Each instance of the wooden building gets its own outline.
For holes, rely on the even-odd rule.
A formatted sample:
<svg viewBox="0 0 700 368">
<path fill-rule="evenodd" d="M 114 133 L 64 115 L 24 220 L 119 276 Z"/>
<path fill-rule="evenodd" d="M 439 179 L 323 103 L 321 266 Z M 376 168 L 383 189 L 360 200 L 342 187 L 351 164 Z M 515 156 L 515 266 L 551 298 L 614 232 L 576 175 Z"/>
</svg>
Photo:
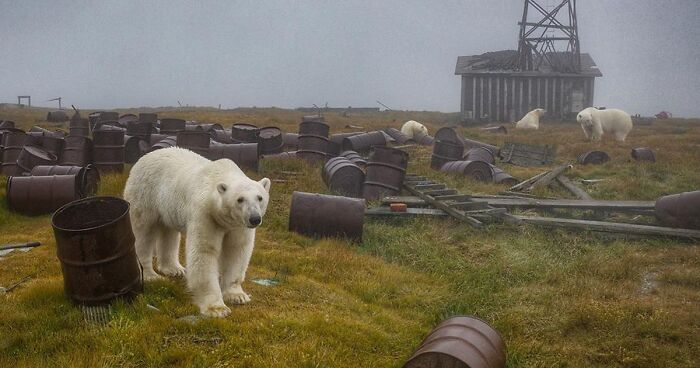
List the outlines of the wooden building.
<svg viewBox="0 0 700 368">
<path fill-rule="evenodd" d="M 461 76 L 461 112 L 464 118 L 469 121 L 502 122 L 513 122 L 518 120 L 528 112 L 536 108 L 545 108 L 547 118 L 561 120 L 570 118 L 584 108 L 593 105 L 595 78 L 602 76 L 591 56 L 585 53 L 580 54 L 581 71 L 577 73 L 556 72 L 554 68 L 545 65 L 538 70 L 518 70 L 518 51 L 506 50 L 479 55 L 458 57 L 455 74 Z M 563 59 L 570 56 L 563 53 L 554 53 L 547 56 L 552 60 Z"/>
</svg>

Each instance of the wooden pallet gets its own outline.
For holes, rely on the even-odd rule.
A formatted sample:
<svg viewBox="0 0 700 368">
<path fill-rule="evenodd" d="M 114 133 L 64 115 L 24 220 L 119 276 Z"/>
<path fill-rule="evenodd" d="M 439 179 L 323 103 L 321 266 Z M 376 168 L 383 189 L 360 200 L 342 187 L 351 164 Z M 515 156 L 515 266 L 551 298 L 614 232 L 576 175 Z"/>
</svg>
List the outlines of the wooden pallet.
<svg viewBox="0 0 700 368">
<path fill-rule="evenodd" d="M 533 145 L 521 143 L 510 142 L 506 142 L 500 151 L 500 155 L 502 162 L 510 163 L 514 165 L 526 167 L 541 166 L 553 164 L 556 154 L 556 147 L 552 145 Z"/>
</svg>

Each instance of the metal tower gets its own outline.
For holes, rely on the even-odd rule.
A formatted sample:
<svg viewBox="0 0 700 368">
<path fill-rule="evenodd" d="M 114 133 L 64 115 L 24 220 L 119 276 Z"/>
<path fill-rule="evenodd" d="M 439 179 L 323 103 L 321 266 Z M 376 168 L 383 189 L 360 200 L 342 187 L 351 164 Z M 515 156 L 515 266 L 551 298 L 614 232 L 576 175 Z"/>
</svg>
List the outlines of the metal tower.
<svg viewBox="0 0 700 368">
<path fill-rule="evenodd" d="M 519 44 L 518 50 L 519 54 L 519 69 L 525 71 L 540 70 L 544 65 L 553 71 L 565 73 L 577 73 L 581 72 L 580 51 L 576 13 L 576 0 L 547 0 L 543 7 L 544 0 L 525 0 L 522 21 L 518 23 L 520 27 Z M 551 2 L 555 5 L 547 4 Z"/>
</svg>

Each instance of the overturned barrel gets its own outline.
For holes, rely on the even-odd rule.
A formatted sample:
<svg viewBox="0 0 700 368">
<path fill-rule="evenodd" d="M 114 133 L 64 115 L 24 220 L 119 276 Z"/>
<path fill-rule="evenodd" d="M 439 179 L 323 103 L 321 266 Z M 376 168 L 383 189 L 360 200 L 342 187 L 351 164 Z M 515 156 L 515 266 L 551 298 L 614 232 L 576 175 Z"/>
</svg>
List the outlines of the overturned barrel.
<svg viewBox="0 0 700 368">
<path fill-rule="evenodd" d="M 442 166 L 448 162 L 461 160 L 463 153 L 463 146 L 459 140 L 453 141 L 448 141 L 436 140 L 433 146 L 433 152 L 431 156 L 431 162 L 430 167 L 435 170 L 440 170 Z"/>
<path fill-rule="evenodd" d="M 361 168 L 365 168 L 367 164 L 367 161 L 355 151 L 342 151 L 344 152 L 340 152 L 339 156 L 345 157 L 355 164 Z"/>
<path fill-rule="evenodd" d="M 408 153 L 398 149 L 381 146 L 375 146 L 370 154 L 366 168 L 365 182 L 363 188 L 363 197 L 367 200 L 376 200 L 388 196 L 396 195 L 400 192 L 404 179 L 408 162 Z"/>
<path fill-rule="evenodd" d="M 15 123 L 14 121 L 6 120 L 0 120 L 0 130 L 9 129 L 13 129 L 17 127 L 15 127 Z"/>
<path fill-rule="evenodd" d="M 383 131 L 392 138 L 396 143 L 401 145 L 405 144 L 411 140 L 411 138 L 407 135 L 403 133 L 399 130 L 395 128 L 387 128 Z"/>
<path fill-rule="evenodd" d="M 639 147 L 641 148 L 635 148 L 631 150 L 631 156 L 634 160 L 639 161 L 646 161 L 655 162 L 656 160 L 654 152 L 649 148 L 643 147 Z"/>
<path fill-rule="evenodd" d="M 478 368 L 504 368 L 506 364 L 506 347 L 503 339 L 495 329 L 480 319 L 470 316 L 455 316 L 442 322 L 426 336 L 410 359 L 404 364 L 403 368 L 451 367 Z"/>
<path fill-rule="evenodd" d="M 185 131 L 186 127 L 186 121 L 182 119 L 170 118 L 164 118 L 160 120 L 160 129 L 159 133 L 162 134 L 175 136 L 179 131 Z"/>
<path fill-rule="evenodd" d="M 493 179 L 494 183 L 500 184 L 504 184 L 509 186 L 513 186 L 519 183 L 520 181 L 508 173 L 495 166 L 491 165 L 491 167 L 493 174 Z"/>
<path fill-rule="evenodd" d="M 578 156 L 577 160 L 579 164 L 586 165 L 590 164 L 593 165 L 600 165 L 609 161 L 610 157 L 606 152 L 602 151 L 588 151 Z"/>
<path fill-rule="evenodd" d="M 98 130 L 93 132 L 93 153 L 94 163 L 97 169 L 101 171 L 123 171 L 125 159 L 124 150 L 124 131 L 120 130 Z"/>
<path fill-rule="evenodd" d="M 259 158 L 258 143 L 240 143 L 238 144 L 217 144 L 210 146 L 208 156 L 205 156 L 213 161 L 220 159 L 230 159 L 240 167 L 243 169 L 249 169 L 257 171 L 259 166 Z"/>
<path fill-rule="evenodd" d="M 675 194 L 662 197 L 657 200 L 655 206 L 655 212 L 656 216 L 663 225 L 677 228 L 700 229 L 700 191 L 692 191 Z"/>
<path fill-rule="evenodd" d="M 31 170 L 31 176 L 42 176 L 65 175 L 76 175 L 78 182 L 78 188 L 81 199 L 83 197 L 95 195 L 98 189 L 100 180 L 100 175 L 93 165 L 87 165 L 83 167 L 79 166 L 49 165 L 42 165 L 36 166 Z"/>
<path fill-rule="evenodd" d="M 199 131 L 182 131 L 177 133 L 176 139 L 178 148 L 179 147 L 185 148 L 197 153 L 202 156 L 208 157 L 208 153 L 210 148 L 210 142 L 211 138 L 209 132 Z"/>
<path fill-rule="evenodd" d="M 426 134 L 414 134 L 413 140 L 420 145 L 429 146 L 433 144 L 435 140 L 434 137 L 430 136 Z"/>
<path fill-rule="evenodd" d="M 159 149 L 173 147 L 177 146 L 177 141 L 175 136 L 167 136 L 154 144 L 149 148 L 148 152 L 151 152 Z"/>
<path fill-rule="evenodd" d="M 260 154 L 264 155 L 269 154 L 281 153 L 284 149 L 284 145 L 283 134 L 279 128 L 275 127 L 264 127 L 259 129 L 256 133 L 256 137 L 259 149 Z"/>
<path fill-rule="evenodd" d="M 493 182 L 493 174 L 492 165 L 482 161 L 454 161 L 446 163 L 442 166 L 441 171 L 445 172 L 462 174 L 473 179 L 473 180 L 485 182 Z"/>
<path fill-rule="evenodd" d="M 64 140 L 63 150 L 59 160 L 59 165 L 80 166 L 85 166 L 93 162 L 93 143 L 91 139 L 84 136 L 75 136 L 69 135 Z"/>
<path fill-rule="evenodd" d="M 285 147 L 286 148 L 292 150 L 296 150 L 298 147 L 298 141 L 299 135 L 296 133 L 284 133 L 283 135 L 283 139 Z"/>
<path fill-rule="evenodd" d="M 56 164 L 58 160 L 56 156 L 38 147 L 25 145 L 17 158 L 17 165 L 22 173 L 29 173 L 35 166 L 42 165 L 52 165 Z"/>
<path fill-rule="evenodd" d="M 7 186 L 7 198 L 8 208 L 12 211 L 31 216 L 50 213 L 56 210 L 62 206 L 81 197 L 77 175 L 54 175 L 52 176 L 18 176 L 8 177 Z"/>
<path fill-rule="evenodd" d="M 449 127 L 442 127 L 435 132 L 434 139 L 437 141 L 447 142 L 458 145 L 461 144 L 461 138 L 453 128 Z"/>
<path fill-rule="evenodd" d="M 136 136 L 132 136 L 124 135 L 124 149 L 125 163 L 133 164 L 139 160 L 143 155 L 147 153 L 150 147 L 149 143 L 144 137 Z"/>
<path fill-rule="evenodd" d="M 365 206 L 365 201 L 361 199 L 301 192 L 294 191 L 292 195 L 289 222 L 289 230 L 305 235 L 315 237 L 345 237 L 358 242 L 362 240 Z"/>
<path fill-rule="evenodd" d="M 483 161 L 493 165 L 495 164 L 495 158 L 493 153 L 489 150 L 485 148 L 481 147 L 475 147 L 477 148 L 472 148 L 468 150 L 464 153 L 463 158 L 466 161 Z"/>
<path fill-rule="evenodd" d="M 257 139 L 256 134 L 258 130 L 258 127 L 254 125 L 246 123 L 237 123 L 232 126 L 231 132 L 232 136 L 232 140 L 236 143 L 256 143 Z"/>
<path fill-rule="evenodd" d="M 465 149 L 470 149 L 478 147 L 482 147 L 487 149 L 492 152 L 494 156 L 498 156 L 500 152 L 500 148 L 499 147 L 482 142 L 461 137 L 460 137 Z"/>
<path fill-rule="evenodd" d="M 211 139 L 216 142 L 224 144 L 231 144 L 235 143 L 232 138 L 231 135 L 231 130 L 218 130 L 218 129 L 212 131 L 212 135 Z"/>
<path fill-rule="evenodd" d="M 279 153 L 266 155 L 261 155 L 261 158 L 265 160 L 285 160 L 296 159 L 297 157 L 297 152 L 295 151 L 287 151 Z"/>
<path fill-rule="evenodd" d="M 336 194 L 349 197 L 362 198 L 362 191 L 365 175 L 362 169 L 344 157 L 336 157 L 327 161 L 322 170 L 322 179 L 330 191 Z"/>
<path fill-rule="evenodd" d="M 142 274 L 135 250 L 135 240 L 131 227 L 128 202 L 118 198 L 108 197 L 93 197 L 70 203 L 59 209 L 52 217 L 52 224 L 57 246 L 57 255 L 60 262 L 64 281 L 64 290 L 67 297 L 77 304 L 90 305 L 105 305 L 120 297 L 128 301 L 143 291 Z"/>
<path fill-rule="evenodd" d="M 369 150 L 375 146 L 386 146 L 386 139 L 383 133 L 379 131 L 374 131 L 372 132 L 364 133 L 344 138 L 342 146 L 342 151 L 346 151 L 350 150 L 358 152 L 364 152 Z"/>
</svg>

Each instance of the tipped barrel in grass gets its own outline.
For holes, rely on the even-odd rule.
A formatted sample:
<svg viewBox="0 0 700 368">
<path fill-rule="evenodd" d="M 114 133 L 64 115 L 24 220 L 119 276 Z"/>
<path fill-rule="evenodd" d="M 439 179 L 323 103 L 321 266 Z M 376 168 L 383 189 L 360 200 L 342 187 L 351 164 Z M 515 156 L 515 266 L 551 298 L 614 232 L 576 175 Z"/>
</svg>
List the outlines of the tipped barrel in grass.
<svg viewBox="0 0 700 368">
<path fill-rule="evenodd" d="M 610 157 L 606 152 L 602 151 L 597 151 L 589 151 L 582 154 L 578 156 L 577 160 L 579 164 L 586 165 L 600 165 L 609 161 Z"/>
<path fill-rule="evenodd" d="M 461 160 L 463 153 L 463 145 L 458 141 L 448 141 L 436 140 L 433 146 L 433 152 L 431 156 L 431 162 L 430 167 L 435 170 L 440 170 L 444 164 L 448 162 Z"/>
<path fill-rule="evenodd" d="M 691 229 L 700 229 L 700 191 L 691 191 L 662 197 L 657 200 L 655 206 L 655 213 L 657 218 L 666 226 Z"/>
<path fill-rule="evenodd" d="M 322 179 L 332 193 L 350 197 L 358 198 L 362 197 L 362 189 L 365 178 L 365 174 L 362 169 L 353 163 L 348 159 L 344 157 L 336 157 L 327 161 L 322 170 Z"/>
<path fill-rule="evenodd" d="M 365 201 L 361 199 L 301 192 L 294 191 L 292 195 L 292 200 L 290 209 L 289 230 L 304 235 L 315 237 L 344 237 L 357 242 L 362 242 L 365 206 Z"/>
</svg>

